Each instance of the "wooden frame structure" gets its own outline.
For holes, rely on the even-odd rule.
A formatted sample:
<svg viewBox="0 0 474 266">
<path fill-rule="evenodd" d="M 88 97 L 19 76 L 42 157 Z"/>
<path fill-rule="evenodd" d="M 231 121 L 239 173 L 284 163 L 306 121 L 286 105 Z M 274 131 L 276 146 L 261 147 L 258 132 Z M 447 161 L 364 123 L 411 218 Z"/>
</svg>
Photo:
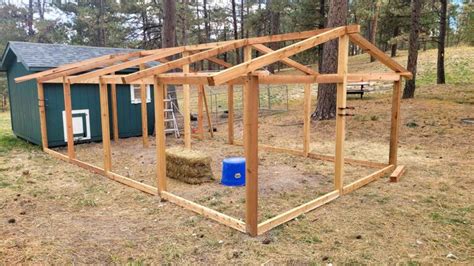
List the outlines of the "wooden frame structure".
<svg viewBox="0 0 474 266">
<path fill-rule="evenodd" d="M 240 231 L 254 236 L 262 234 L 275 227 L 357 189 L 393 171 L 397 166 L 397 151 L 402 78 L 412 79 L 412 74 L 360 35 L 358 24 L 340 27 L 236 40 L 104 56 L 17 78 L 16 83 L 33 79 L 37 81 L 43 150 L 54 156 L 131 187 L 162 198 Z M 228 84 L 228 104 L 229 108 L 228 131 L 228 145 L 243 145 L 246 161 L 246 203 L 245 222 L 172 194 L 167 188 L 164 123 L 164 95 L 168 84 L 183 84 L 184 140 L 186 148 L 191 148 L 189 96 L 192 85 L 196 85 L 199 93 L 199 111 L 201 134 L 202 139 L 202 112 L 204 85 Z M 116 84 L 140 84 L 142 89 L 142 103 L 146 103 L 145 85 L 154 85 L 154 97 L 157 163 L 156 168 L 156 179 L 157 187 L 150 186 L 120 175 L 113 172 L 109 123 L 109 112 L 108 85 L 111 89 L 112 119 L 114 141 L 118 141 Z M 258 153 L 259 149 L 334 162 L 334 190 L 307 203 L 259 223 L 258 218 Z M 63 83 L 67 131 L 67 140 L 73 140 L 71 96 L 70 92 L 72 84 L 85 83 L 99 85 L 100 94 L 103 146 L 103 167 L 95 166 L 79 160 L 75 156 L 74 141 L 67 141 L 67 156 L 48 148 L 43 83 Z M 374 81 L 390 81 L 394 83 L 393 91 L 391 117 L 390 149 L 388 163 L 373 162 L 344 158 L 345 123 L 348 108 L 346 104 L 346 82 Z M 280 84 L 282 83 L 304 84 L 304 104 L 303 149 L 299 150 L 258 144 L 258 99 L 259 84 Z M 336 147 L 334 156 L 321 155 L 310 151 L 310 133 L 311 87 L 315 83 L 337 83 Z M 289 58 L 296 54 L 334 39 L 339 41 L 337 74 L 322 74 Z M 348 73 L 348 49 L 350 41 L 359 46 L 393 71 L 386 73 L 375 73 L 353 74 Z M 234 140 L 234 109 L 233 88 L 234 84 L 243 84 L 244 124 L 243 142 Z M 344 184 L 344 164 L 358 165 L 378 169 L 373 173 L 349 184 Z M 261 68 L 279 61 L 302 72 L 302 75 L 272 75 Z M 192 72 L 189 65 L 203 60 L 207 60 L 226 68 L 217 72 Z M 244 63 L 232 65 L 215 56 L 240 48 L 244 49 Z M 293 44 L 275 51 L 264 45 L 269 42 L 293 41 Z M 149 146 L 146 130 L 146 105 L 142 104 L 143 140 L 144 148 Z M 118 75 L 114 73 L 136 66 L 139 71 L 126 75 Z M 396 181 L 403 172 L 401 166 L 394 175 Z M 252 50 L 258 50 L 262 55 L 252 58 Z M 147 67 L 146 63 L 160 61 L 159 65 Z M 167 72 L 175 69 L 182 69 L 182 72 Z M 175 59 L 168 59 L 172 55 Z"/>
</svg>

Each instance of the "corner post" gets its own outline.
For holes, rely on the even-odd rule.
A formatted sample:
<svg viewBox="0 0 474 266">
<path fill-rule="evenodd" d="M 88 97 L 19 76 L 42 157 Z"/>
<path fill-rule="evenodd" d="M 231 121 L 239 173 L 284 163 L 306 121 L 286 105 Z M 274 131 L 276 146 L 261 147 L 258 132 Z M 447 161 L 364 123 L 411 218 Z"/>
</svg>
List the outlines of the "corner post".
<svg viewBox="0 0 474 266">
<path fill-rule="evenodd" d="M 335 160 L 335 189 L 340 191 L 338 192 L 342 195 L 343 187 L 344 163 L 344 148 L 345 130 L 346 102 L 347 82 L 348 60 L 348 54 L 349 38 L 347 34 L 339 37 L 338 48 L 338 69 L 337 74 L 344 77 L 341 83 L 337 83 L 336 117 L 336 137 Z"/>
<path fill-rule="evenodd" d="M 155 126 L 156 130 L 155 134 L 156 144 L 156 152 L 157 160 L 156 173 L 158 192 L 160 196 L 162 192 L 167 190 L 166 169 L 166 151 L 165 153 L 166 145 L 165 139 L 164 102 L 164 97 L 165 85 L 159 82 L 158 76 L 154 76 L 154 96 L 155 118 Z"/>
<path fill-rule="evenodd" d="M 148 128 L 147 106 L 147 85 L 143 83 L 141 84 L 140 85 L 141 107 L 141 115 L 142 131 L 142 135 L 143 147 L 145 148 L 149 147 Z M 139 68 L 140 70 L 144 70 L 145 69 L 145 65 L 144 64 L 140 64 Z"/>
<path fill-rule="evenodd" d="M 228 84 L 228 132 L 228 143 L 230 144 L 234 144 L 234 89 L 232 84 Z"/>
<path fill-rule="evenodd" d="M 103 146 L 104 166 L 104 170 L 106 174 L 111 171 L 112 165 L 111 155 L 110 138 L 110 121 L 109 117 L 108 96 L 107 83 L 103 83 L 102 78 L 99 78 L 100 100 L 101 116 L 102 138 Z"/>
<path fill-rule="evenodd" d="M 391 122 L 390 142 L 389 157 L 389 164 L 393 165 L 397 165 L 398 144 L 400 119 L 401 92 L 401 80 L 394 81 L 392 99 Z"/>
<path fill-rule="evenodd" d="M 303 141 L 303 152 L 305 157 L 307 157 L 310 151 L 310 127 L 311 119 L 310 121 L 311 109 L 311 83 L 306 83 L 304 89 L 304 114 Z"/>
<path fill-rule="evenodd" d="M 183 84 L 183 105 L 184 127 L 184 138 L 185 148 L 190 149 L 191 147 L 191 130 L 190 109 L 190 85 L 188 84 Z M 183 65 L 183 73 L 189 73 L 190 67 L 189 69 L 189 64 L 185 64 L 187 65 Z M 182 56 L 185 57 L 190 55 L 189 52 L 183 52 Z"/>
<path fill-rule="evenodd" d="M 68 157 L 71 161 L 71 159 L 75 159 L 74 143 L 73 128 L 72 110 L 71 95 L 71 89 L 70 85 L 71 84 L 66 81 L 66 77 L 63 77 L 63 89 L 64 97 L 65 113 L 67 132 L 67 147 Z"/>
<path fill-rule="evenodd" d="M 43 150 L 48 148 L 47 125 L 46 122 L 45 101 L 43 83 L 39 82 L 37 82 L 38 103 L 40 120 L 41 135 L 42 145 Z"/>
<path fill-rule="evenodd" d="M 258 233 L 258 157 L 258 112 L 259 90 L 259 84 L 258 77 L 249 74 L 245 81 L 244 88 L 244 151 L 246 162 L 246 224 L 247 232 L 252 236 L 256 236 Z"/>
</svg>

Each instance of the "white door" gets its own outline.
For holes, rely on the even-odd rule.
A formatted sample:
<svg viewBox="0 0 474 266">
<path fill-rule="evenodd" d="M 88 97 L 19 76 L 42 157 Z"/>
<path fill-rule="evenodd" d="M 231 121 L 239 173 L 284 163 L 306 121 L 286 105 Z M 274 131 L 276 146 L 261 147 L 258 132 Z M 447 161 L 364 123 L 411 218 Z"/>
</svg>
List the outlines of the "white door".
<svg viewBox="0 0 474 266">
<path fill-rule="evenodd" d="M 74 140 L 87 140 L 91 138 L 90 127 L 90 123 L 89 110 L 87 109 L 82 109 L 80 110 L 72 110 L 72 114 L 73 130 Z M 67 131 L 65 111 L 62 111 L 63 123 L 64 137 L 64 141 L 67 142 Z"/>
</svg>

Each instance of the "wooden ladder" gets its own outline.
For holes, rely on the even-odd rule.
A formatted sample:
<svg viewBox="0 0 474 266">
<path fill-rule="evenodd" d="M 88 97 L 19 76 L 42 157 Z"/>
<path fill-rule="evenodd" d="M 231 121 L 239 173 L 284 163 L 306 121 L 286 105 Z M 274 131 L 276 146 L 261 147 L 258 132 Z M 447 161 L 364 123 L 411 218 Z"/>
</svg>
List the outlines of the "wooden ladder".
<svg viewBox="0 0 474 266">
<path fill-rule="evenodd" d="M 176 138 L 180 138 L 180 135 L 176 118 L 174 110 L 175 110 L 173 101 L 172 101 L 171 97 L 168 97 L 168 98 L 164 100 L 165 104 L 165 110 L 164 108 L 165 118 L 165 134 L 168 133 L 174 133 Z"/>
</svg>

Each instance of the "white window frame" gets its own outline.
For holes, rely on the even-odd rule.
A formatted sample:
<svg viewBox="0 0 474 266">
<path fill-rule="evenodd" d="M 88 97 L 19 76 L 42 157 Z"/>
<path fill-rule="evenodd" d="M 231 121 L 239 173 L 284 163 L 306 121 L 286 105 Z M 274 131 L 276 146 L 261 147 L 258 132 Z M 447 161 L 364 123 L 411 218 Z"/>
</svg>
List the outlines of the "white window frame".
<svg viewBox="0 0 474 266">
<path fill-rule="evenodd" d="M 74 141 L 81 140 L 87 140 L 91 139 L 90 119 L 89 110 L 90 109 L 79 109 L 77 110 L 72 110 L 71 114 L 85 114 L 86 124 L 84 125 L 86 130 L 86 136 L 84 137 L 74 137 Z M 67 138 L 67 134 L 66 117 L 65 110 L 63 110 L 62 113 L 63 122 L 64 142 L 68 142 Z M 75 134 L 74 129 L 74 123 L 77 118 L 73 117 L 73 135 Z"/>
<path fill-rule="evenodd" d="M 136 98 L 135 95 L 135 89 L 141 90 L 141 85 L 137 84 L 130 84 L 130 91 L 131 103 L 134 104 L 140 104 L 141 102 L 141 97 Z M 146 85 L 147 98 L 146 101 L 148 103 L 152 102 L 151 101 L 151 90 L 150 85 Z"/>
</svg>

